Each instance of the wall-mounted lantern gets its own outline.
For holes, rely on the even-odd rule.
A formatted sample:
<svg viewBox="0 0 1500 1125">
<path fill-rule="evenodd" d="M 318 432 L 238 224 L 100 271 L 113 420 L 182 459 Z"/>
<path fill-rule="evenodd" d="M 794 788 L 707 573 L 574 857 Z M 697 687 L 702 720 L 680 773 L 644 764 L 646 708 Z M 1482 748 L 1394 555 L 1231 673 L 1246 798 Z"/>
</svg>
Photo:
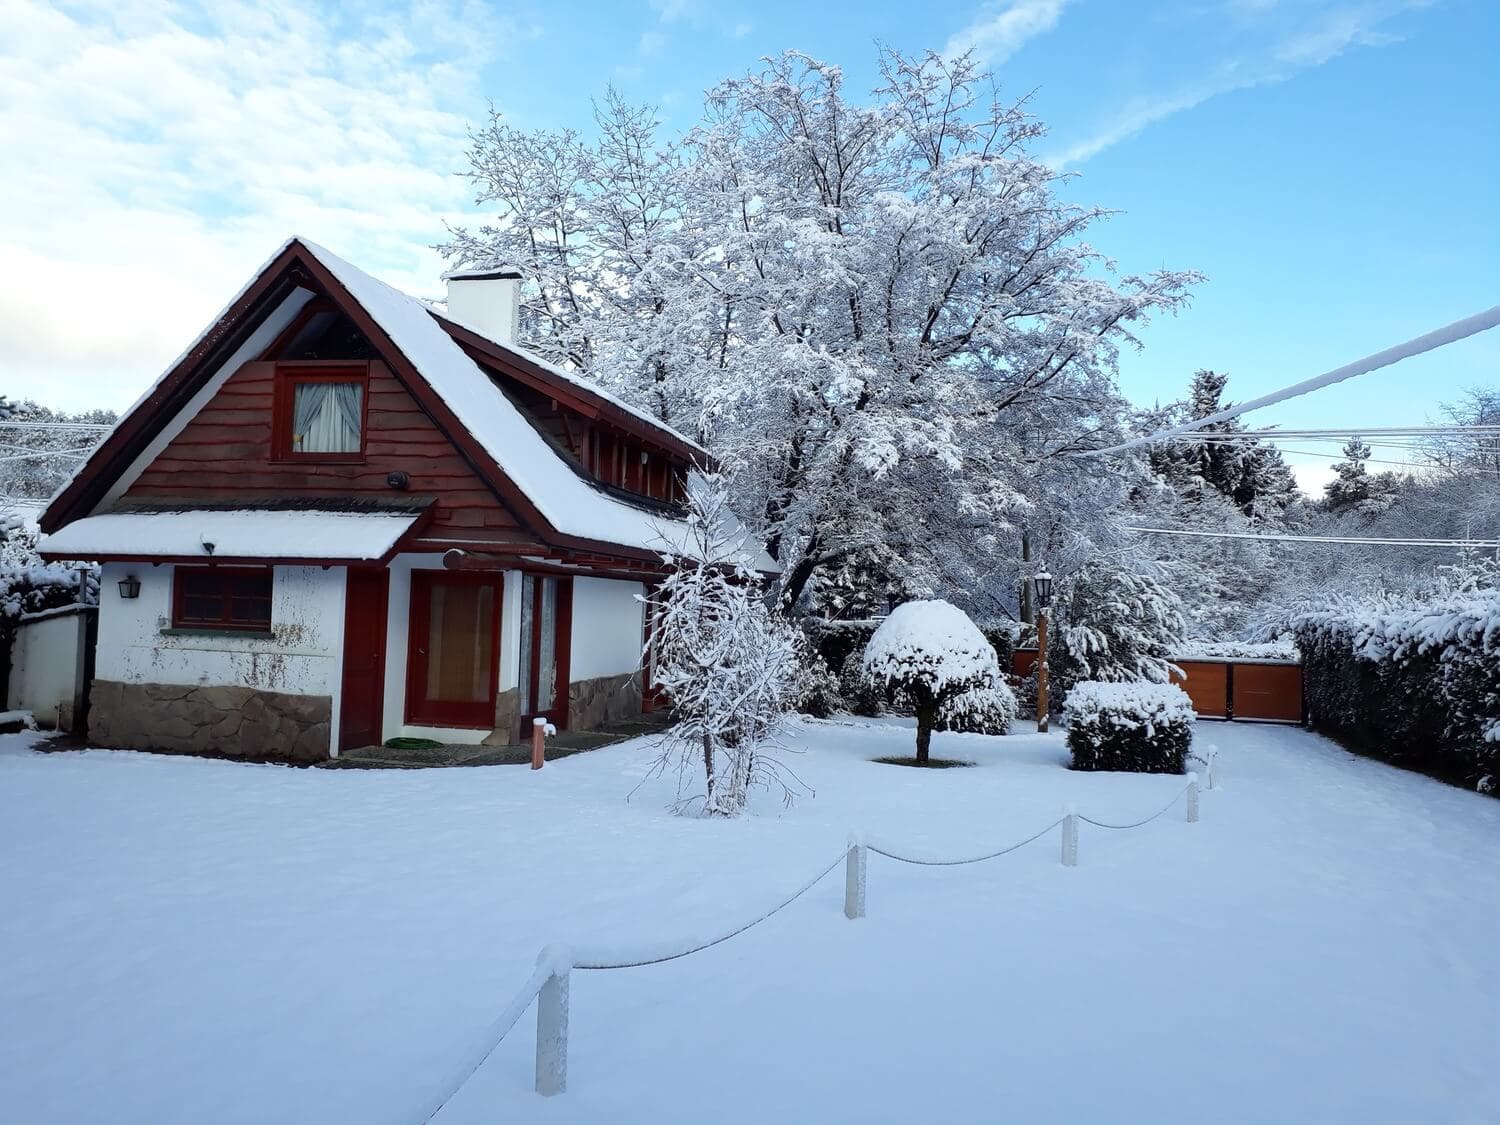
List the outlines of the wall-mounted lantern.
<svg viewBox="0 0 1500 1125">
<path fill-rule="evenodd" d="M 129 575 L 119 581 L 118 585 L 120 597 L 126 600 L 132 600 L 138 598 L 141 587 L 140 580 L 133 575 Z"/>
</svg>

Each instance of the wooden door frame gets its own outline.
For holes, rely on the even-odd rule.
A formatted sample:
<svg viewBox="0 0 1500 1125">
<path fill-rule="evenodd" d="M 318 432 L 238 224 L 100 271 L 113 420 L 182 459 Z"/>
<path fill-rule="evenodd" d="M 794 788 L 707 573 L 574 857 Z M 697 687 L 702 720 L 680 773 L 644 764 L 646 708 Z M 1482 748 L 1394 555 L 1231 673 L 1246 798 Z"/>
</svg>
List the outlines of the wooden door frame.
<svg viewBox="0 0 1500 1125">
<path fill-rule="evenodd" d="M 405 721 L 408 725 L 462 729 L 494 729 L 501 655 L 500 639 L 503 596 L 503 574 L 496 572 L 414 569 L 411 573 L 408 622 Z M 434 585 L 488 587 L 494 591 L 491 619 L 490 675 L 486 700 L 465 703 L 425 701 L 421 697 L 425 682 L 425 651 L 419 644 L 430 632 L 431 590 Z"/>
<path fill-rule="evenodd" d="M 377 574 L 381 577 L 378 619 L 379 653 L 374 677 L 378 690 L 376 706 L 375 731 L 377 743 L 383 731 L 385 695 L 385 678 L 388 650 L 387 638 L 389 614 L 390 572 L 386 567 L 348 567 L 346 573 L 344 612 L 344 634 L 340 678 L 339 740 L 338 751 L 357 748 L 345 744 L 347 728 L 344 719 L 347 697 L 348 659 L 351 601 L 349 595 L 350 584 L 355 574 Z"/>
<path fill-rule="evenodd" d="M 568 724 L 573 608 L 573 578 L 536 570 L 522 570 L 521 583 L 536 581 L 539 586 L 533 596 L 532 635 L 527 679 L 534 697 L 537 688 L 541 647 L 541 618 L 539 596 L 540 582 L 547 578 L 556 578 L 558 585 L 558 598 L 556 612 L 556 670 L 557 700 L 554 708 L 539 712 L 522 710 L 520 716 L 521 738 L 529 738 L 532 720 L 537 717 L 547 718 L 559 731 L 567 729 Z M 527 708 L 532 700 L 519 698 L 518 691 L 517 709 Z M 517 660 L 517 685 L 520 683 L 520 647 L 518 643 Z M 519 592 L 524 606 L 525 588 Z"/>
</svg>

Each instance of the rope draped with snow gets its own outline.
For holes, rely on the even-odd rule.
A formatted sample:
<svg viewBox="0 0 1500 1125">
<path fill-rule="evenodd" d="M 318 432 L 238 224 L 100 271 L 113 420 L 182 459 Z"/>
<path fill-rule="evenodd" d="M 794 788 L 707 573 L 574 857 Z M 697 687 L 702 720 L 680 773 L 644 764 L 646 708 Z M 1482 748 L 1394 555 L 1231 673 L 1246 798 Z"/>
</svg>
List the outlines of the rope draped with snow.
<svg viewBox="0 0 1500 1125">
<path fill-rule="evenodd" d="M 1065 817 L 1061 817 L 1027 838 L 998 850 L 972 857 L 953 859 L 936 859 L 928 857 L 901 855 L 884 848 L 877 843 L 867 841 L 864 846 L 870 851 L 898 862 L 922 866 L 960 866 L 990 860 L 1013 852 L 1041 838 L 1063 824 Z"/>
<path fill-rule="evenodd" d="M 725 942 L 765 921 L 790 905 L 809 891 L 845 861 L 847 852 L 841 852 L 834 861 L 805 883 L 795 892 L 761 915 L 717 937 L 674 952 L 656 952 L 627 957 L 611 958 L 596 952 L 575 953 L 572 967 L 579 970 L 600 970 L 637 967 L 659 964 L 683 958 Z"/>
<path fill-rule="evenodd" d="M 1191 775 L 1189 783 L 1185 786 L 1163 807 L 1158 811 L 1145 819 L 1128 824 L 1116 824 L 1099 821 L 1077 813 L 1078 819 L 1083 822 L 1102 829 L 1115 830 L 1127 830 L 1141 827 L 1154 821 L 1162 816 L 1177 804 L 1190 790 L 1196 782 L 1196 775 Z"/>
</svg>

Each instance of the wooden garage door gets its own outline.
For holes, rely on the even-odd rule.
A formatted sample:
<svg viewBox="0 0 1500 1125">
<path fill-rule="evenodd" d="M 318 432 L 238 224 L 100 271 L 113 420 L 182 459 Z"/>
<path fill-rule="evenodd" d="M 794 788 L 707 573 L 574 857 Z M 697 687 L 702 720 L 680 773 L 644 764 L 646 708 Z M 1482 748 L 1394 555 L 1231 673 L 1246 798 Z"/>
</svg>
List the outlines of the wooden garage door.
<svg viewBox="0 0 1500 1125">
<path fill-rule="evenodd" d="M 1302 667 L 1297 664 L 1259 664 L 1239 663 L 1235 665 L 1233 703 L 1235 718 L 1301 722 L 1303 715 L 1302 686 Z"/>
<path fill-rule="evenodd" d="M 1222 662 L 1192 661 L 1178 660 L 1177 664 L 1185 675 L 1185 679 L 1180 679 L 1174 674 L 1173 681 L 1183 688 L 1190 698 L 1196 711 L 1200 716 L 1210 718 L 1227 718 L 1229 698 L 1228 689 L 1228 666 Z"/>
</svg>

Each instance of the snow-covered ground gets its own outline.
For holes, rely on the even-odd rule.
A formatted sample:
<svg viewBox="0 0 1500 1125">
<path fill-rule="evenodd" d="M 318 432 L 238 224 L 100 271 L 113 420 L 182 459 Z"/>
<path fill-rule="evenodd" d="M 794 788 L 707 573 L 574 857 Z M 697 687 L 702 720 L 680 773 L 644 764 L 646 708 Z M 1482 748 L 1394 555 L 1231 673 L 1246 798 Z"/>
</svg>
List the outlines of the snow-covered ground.
<svg viewBox="0 0 1500 1125">
<path fill-rule="evenodd" d="M 1500 803 L 1366 761 L 1295 729 L 1199 724 L 1197 745 L 1221 748 L 1222 788 L 1203 797 L 1203 821 L 1185 824 L 1181 808 L 1132 833 L 1083 828 L 1079 868 L 1059 866 L 1057 833 L 997 861 L 960 868 L 915 868 L 870 856 L 868 919 L 843 918 L 841 870 L 766 924 L 697 956 L 657 967 L 573 976 L 570 1091 L 548 1100 L 530 1092 L 535 1022 L 529 1014 L 437 1122 L 644 1122 L 1491 1122 L 1500 1103 L 1500 979 L 1493 954 L 1500 911 Z M 1134 819 L 1166 803 L 1182 778 L 1069 773 L 1060 736 L 935 736 L 934 754 L 975 757 L 981 768 L 922 772 L 867 761 L 911 749 L 912 732 L 889 726 L 809 724 L 793 767 L 817 792 L 788 810 L 764 801 L 741 822 L 707 822 L 670 815 L 671 781 L 641 781 L 651 757 L 638 743 L 559 761 L 538 774 L 516 767 L 398 772 L 312 771 L 122 753 L 32 754 L 29 733 L 0 740 L 0 1120 L 34 1122 L 412 1122 L 432 1089 L 530 973 L 538 947 L 555 940 L 620 949 L 709 935 L 759 913 L 839 854 L 851 828 L 924 852 L 960 854 L 1021 838 L 1057 817 L 1065 802 L 1098 819 Z"/>
</svg>

